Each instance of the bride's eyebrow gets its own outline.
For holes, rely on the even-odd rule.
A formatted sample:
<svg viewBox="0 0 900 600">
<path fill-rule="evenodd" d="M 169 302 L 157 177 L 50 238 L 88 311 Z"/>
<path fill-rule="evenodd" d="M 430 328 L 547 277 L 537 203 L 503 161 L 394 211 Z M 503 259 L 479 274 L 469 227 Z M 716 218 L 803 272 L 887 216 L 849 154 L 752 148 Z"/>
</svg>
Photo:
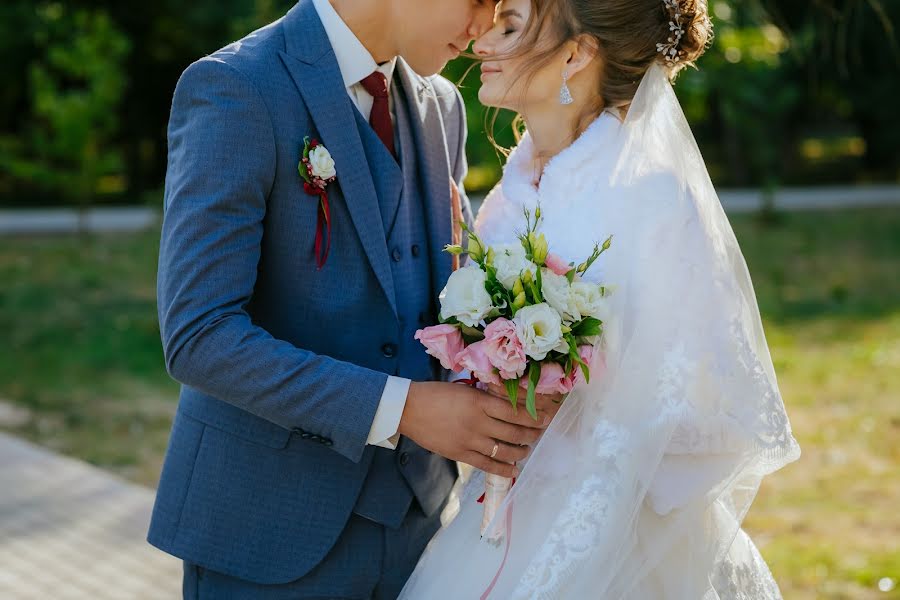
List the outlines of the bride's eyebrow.
<svg viewBox="0 0 900 600">
<path fill-rule="evenodd" d="M 515 17 L 521 20 L 524 20 L 522 15 L 517 10 L 513 9 L 508 9 L 500 12 L 497 18 L 501 20 L 506 18 Z"/>
</svg>

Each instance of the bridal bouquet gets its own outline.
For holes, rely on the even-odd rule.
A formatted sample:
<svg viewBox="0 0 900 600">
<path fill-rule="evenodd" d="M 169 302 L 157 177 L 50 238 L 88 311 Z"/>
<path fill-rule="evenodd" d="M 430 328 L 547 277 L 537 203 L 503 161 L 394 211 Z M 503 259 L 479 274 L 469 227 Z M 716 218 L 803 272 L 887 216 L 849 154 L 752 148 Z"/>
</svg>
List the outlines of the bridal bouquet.
<svg viewBox="0 0 900 600">
<path fill-rule="evenodd" d="M 533 213 L 525 209 L 526 230 L 517 236 L 520 243 L 488 247 L 462 222 L 463 229 L 468 235 L 468 265 L 453 272 L 440 295 L 440 324 L 420 330 L 415 335 L 429 354 L 439 359 L 444 368 L 457 372 L 470 371 L 474 380 L 486 385 L 494 384 L 504 386 L 511 405 L 518 407 L 520 394 L 524 393 L 526 410 L 536 420 L 536 394 L 567 394 L 580 382 L 589 380 L 594 345 L 602 332 L 602 315 L 608 290 L 604 286 L 584 281 L 582 277 L 603 252 L 610 248 L 611 238 L 595 246 L 591 255 L 580 264 L 568 263 L 549 251 L 545 235 L 537 232 L 542 213 L 538 206 Z M 488 474 L 485 481 L 486 488 L 482 534 L 513 483 L 510 479 Z M 464 252 L 461 245 L 449 245 L 444 250 L 457 256 Z"/>
</svg>

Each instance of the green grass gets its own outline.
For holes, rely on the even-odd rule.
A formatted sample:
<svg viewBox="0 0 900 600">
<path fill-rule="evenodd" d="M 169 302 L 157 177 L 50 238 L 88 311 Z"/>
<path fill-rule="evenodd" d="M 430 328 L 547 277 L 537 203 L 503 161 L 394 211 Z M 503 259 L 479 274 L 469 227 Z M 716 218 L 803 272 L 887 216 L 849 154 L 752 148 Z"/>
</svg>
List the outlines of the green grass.
<svg viewBox="0 0 900 600">
<path fill-rule="evenodd" d="M 736 219 L 734 224 L 753 277 L 780 385 L 795 432 L 803 450 L 802 459 L 767 479 L 746 521 L 746 528 L 755 536 L 788 600 L 900 598 L 900 401 L 900 209 L 881 209 L 786 215 L 777 227 L 762 228 L 749 218 Z M 892 577 L 897 587 L 892 592 L 879 592 L 876 584 L 883 577 Z"/>
<path fill-rule="evenodd" d="M 28 239 L 16 238 L 0 240 L 0 326 L 8 352 L 0 364 L 0 397 L 30 411 L 30 421 L 16 432 L 49 447 L 111 469 L 143 483 L 155 483 L 177 399 L 177 387 L 164 370 L 155 306 L 156 248 L 159 236 L 155 234 L 95 238 L 63 237 Z"/>
<path fill-rule="evenodd" d="M 788 600 L 900 598 L 900 590 L 877 592 L 878 579 L 889 577 L 900 585 L 900 294 L 900 209 L 872 209 L 783 215 L 776 225 L 762 226 L 749 215 L 732 219 L 752 273 L 785 402 L 804 454 L 800 461 L 766 479 L 745 525 L 760 546 Z M 5 353 L 0 365 L 0 398 L 28 411 L 27 423 L 7 430 L 150 485 L 155 484 L 178 392 L 164 371 L 155 314 L 156 232 L 134 236 L 0 240 L 0 325 Z"/>
</svg>

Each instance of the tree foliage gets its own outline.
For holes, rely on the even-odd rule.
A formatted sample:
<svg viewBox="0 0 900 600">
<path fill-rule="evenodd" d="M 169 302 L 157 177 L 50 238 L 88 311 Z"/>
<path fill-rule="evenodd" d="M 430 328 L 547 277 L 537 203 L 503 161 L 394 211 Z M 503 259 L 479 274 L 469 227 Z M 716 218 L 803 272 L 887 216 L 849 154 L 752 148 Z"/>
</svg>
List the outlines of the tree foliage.
<svg viewBox="0 0 900 600">
<path fill-rule="evenodd" d="M 131 0 L 4 0 L 0 5 L 0 75 L 6 83 L 0 90 L 0 205 L 97 201 L 135 201 L 161 187 L 166 165 L 166 127 L 174 84 L 186 65 L 286 13 L 294 0 L 214 0 L 138 2 Z M 900 167 L 895 141 L 900 131 L 900 113 L 893 108 L 900 93 L 900 55 L 894 26 L 900 21 L 900 3 L 880 0 L 821 0 L 806 2 L 717 0 L 711 3 L 717 35 L 699 70 L 683 73 L 676 86 L 717 184 L 767 186 L 865 180 L 897 181 Z M 470 189 L 489 188 L 499 175 L 503 159 L 487 140 L 484 109 L 477 104 L 478 69 L 461 82 L 469 117 Z M 510 115 L 502 114 L 493 129 L 502 146 L 514 144 Z M 460 81 L 468 66 L 463 59 L 447 67 L 450 80 Z"/>
</svg>

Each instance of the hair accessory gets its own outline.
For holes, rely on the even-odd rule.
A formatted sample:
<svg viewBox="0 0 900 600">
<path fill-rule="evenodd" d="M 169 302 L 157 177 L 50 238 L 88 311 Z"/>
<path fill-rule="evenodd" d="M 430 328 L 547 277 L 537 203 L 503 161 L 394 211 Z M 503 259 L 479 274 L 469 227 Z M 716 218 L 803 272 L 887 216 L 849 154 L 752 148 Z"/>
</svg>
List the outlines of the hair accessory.
<svg viewBox="0 0 900 600">
<path fill-rule="evenodd" d="M 681 61 L 682 52 L 679 47 L 682 39 L 685 33 L 683 17 L 677 0 L 663 0 L 665 6 L 669 12 L 670 17 L 669 24 L 670 35 L 665 43 L 657 43 L 657 51 L 663 55 L 667 63 L 677 63 Z"/>
</svg>

